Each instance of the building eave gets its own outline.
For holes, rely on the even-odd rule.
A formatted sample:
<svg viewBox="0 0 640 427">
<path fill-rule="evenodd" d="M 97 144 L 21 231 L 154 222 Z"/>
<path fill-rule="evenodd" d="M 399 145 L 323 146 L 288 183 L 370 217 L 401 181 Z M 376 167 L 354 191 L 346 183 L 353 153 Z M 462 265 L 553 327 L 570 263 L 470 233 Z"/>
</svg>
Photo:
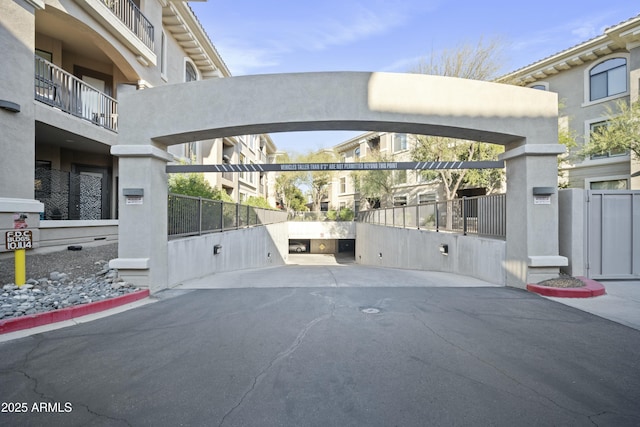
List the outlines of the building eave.
<svg viewBox="0 0 640 427">
<path fill-rule="evenodd" d="M 626 51 L 640 44 L 640 14 L 638 16 L 606 29 L 603 34 L 519 69 L 498 78 L 497 82 L 527 85 L 545 79 L 550 76 L 616 52 Z"/>
<path fill-rule="evenodd" d="M 204 79 L 220 77 L 230 77 L 231 73 L 208 36 L 206 32 L 188 4 L 184 1 L 167 1 L 163 3 L 162 16 L 162 20 L 164 29 L 172 34 L 175 39 L 184 50 L 196 66 Z"/>
</svg>

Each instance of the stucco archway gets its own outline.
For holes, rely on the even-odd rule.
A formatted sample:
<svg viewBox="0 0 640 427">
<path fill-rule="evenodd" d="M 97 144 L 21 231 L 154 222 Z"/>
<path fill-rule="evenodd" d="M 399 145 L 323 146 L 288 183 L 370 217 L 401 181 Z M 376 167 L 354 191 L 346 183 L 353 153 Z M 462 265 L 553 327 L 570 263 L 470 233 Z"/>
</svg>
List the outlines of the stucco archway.
<svg viewBox="0 0 640 427">
<path fill-rule="evenodd" d="M 558 256 L 558 228 L 557 199 L 554 195 L 550 205 L 533 205 L 533 187 L 557 187 L 557 155 L 565 150 L 557 141 L 557 94 L 508 85 L 443 77 L 408 74 L 337 72 L 246 76 L 169 85 L 123 95 L 119 104 L 120 145 L 112 147 L 112 153 L 120 158 L 120 189 L 140 189 L 144 194 L 144 205 L 128 206 L 120 196 L 119 258 L 111 263 L 124 275 L 135 276 L 136 282 L 156 290 L 166 287 L 166 246 L 167 198 L 165 164 L 170 158 L 165 149 L 168 145 L 217 137 L 287 131 L 338 130 L 388 131 L 446 136 L 504 144 L 507 173 L 507 284 L 521 287 L 556 271 L 567 259 Z"/>
</svg>

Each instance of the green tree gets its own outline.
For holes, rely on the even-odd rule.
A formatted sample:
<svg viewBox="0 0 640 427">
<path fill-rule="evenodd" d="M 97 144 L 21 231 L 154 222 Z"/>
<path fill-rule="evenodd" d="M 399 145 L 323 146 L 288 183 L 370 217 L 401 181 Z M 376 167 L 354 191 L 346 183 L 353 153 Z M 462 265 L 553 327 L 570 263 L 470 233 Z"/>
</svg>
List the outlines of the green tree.
<svg viewBox="0 0 640 427">
<path fill-rule="evenodd" d="M 311 197 L 313 211 L 320 211 L 322 200 L 328 196 L 328 189 L 333 177 L 334 172 L 327 170 L 322 171 L 310 171 L 299 174 L 299 182 L 307 186 Z M 333 151 L 323 150 L 322 151 L 309 153 L 305 155 L 300 156 L 298 160 L 301 163 L 327 163 L 336 162 L 336 156 Z"/>
<path fill-rule="evenodd" d="M 411 73 L 444 76 L 487 81 L 494 79 L 504 63 L 503 57 L 504 43 L 498 38 L 493 38 L 486 41 L 481 37 L 475 44 L 469 43 L 462 43 L 453 48 L 436 53 L 432 53 L 429 58 L 422 58 L 408 71 Z"/>
<path fill-rule="evenodd" d="M 298 185 L 300 180 L 301 174 L 297 172 L 282 172 L 275 178 L 275 188 L 276 198 L 285 208 L 297 211 L 307 211 L 306 202 L 303 194 Z M 290 157 L 288 153 L 284 153 L 278 156 L 278 163 L 291 163 Z"/>
<path fill-rule="evenodd" d="M 173 174 L 169 176 L 168 184 L 169 192 L 179 194 L 209 199 L 220 200 L 228 202 L 233 202 L 233 199 L 225 192 L 220 189 L 214 188 L 205 179 L 203 173 L 190 173 L 186 174 Z"/>
<path fill-rule="evenodd" d="M 306 204 L 306 200 L 302 191 L 297 186 L 292 186 L 287 193 L 287 201 L 284 207 L 287 207 L 294 211 L 299 212 L 308 211 Z"/>
<path fill-rule="evenodd" d="M 255 207 L 267 209 L 274 209 L 264 197 L 251 196 L 245 200 L 242 204 Z"/>
<path fill-rule="evenodd" d="M 393 205 L 393 197 L 395 190 L 397 175 L 390 170 L 370 170 L 366 171 L 355 171 L 351 173 L 356 189 L 359 194 L 360 200 L 368 202 L 374 200 L 378 200 L 381 207 L 389 207 Z M 363 162 L 390 162 L 393 160 L 387 155 L 381 154 L 377 149 L 363 158 Z"/>
<path fill-rule="evenodd" d="M 606 107 L 606 124 L 599 126 L 596 130 L 591 133 L 589 140 L 581 151 L 581 154 L 585 157 L 611 152 L 621 152 L 630 151 L 638 158 L 640 158 L 640 100 L 630 104 L 623 100 L 620 100 L 615 103 L 615 108 Z"/>
<path fill-rule="evenodd" d="M 499 154 L 504 151 L 504 147 L 492 144 L 442 137 L 418 135 L 416 139 L 416 143 L 412 151 L 412 158 L 416 161 L 466 161 L 497 160 Z M 505 172 L 501 169 L 442 169 L 435 172 L 431 171 L 423 171 L 424 175 L 431 179 L 439 179 L 442 185 L 446 200 L 454 199 L 458 190 L 464 186 L 469 187 L 486 187 L 490 193 L 501 187 Z"/>
<path fill-rule="evenodd" d="M 475 44 L 465 43 L 431 56 L 422 60 L 409 72 L 486 81 L 494 79 L 499 71 L 503 63 L 502 57 L 503 45 L 500 39 L 495 38 L 488 41 L 481 38 Z M 438 136 L 417 136 L 416 144 L 412 152 L 412 156 L 415 161 L 459 161 L 496 160 L 499 153 L 503 151 L 504 147 L 473 141 L 461 140 Z M 504 175 L 504 170 L 441 170 L 436 173 L 430 172 L 424 172 L 428 178 L 435 178 L 440 180 L 447 200 L 453 199 L 461 186 L 477 186 L 488 187 L 490 192 L 501 185 Z"/>
<path fill-rule="evenodd" d="M 577 133 L 570 125 L 571 117 L 562 114 L 564 107 L 564 101 L 561 101 L 559 105 L 559 113 L 560 111 L 558 127 L 558 142 L 566 147 L 566 152 L 562 154 L 558 155 L 558 183 L 559 187 L 564 188 L 568 187 L 568 183 L 565 168 L 575 162 L 577 156 L 575 155 L 574 150 L 577 146 Z"/>
</svg>

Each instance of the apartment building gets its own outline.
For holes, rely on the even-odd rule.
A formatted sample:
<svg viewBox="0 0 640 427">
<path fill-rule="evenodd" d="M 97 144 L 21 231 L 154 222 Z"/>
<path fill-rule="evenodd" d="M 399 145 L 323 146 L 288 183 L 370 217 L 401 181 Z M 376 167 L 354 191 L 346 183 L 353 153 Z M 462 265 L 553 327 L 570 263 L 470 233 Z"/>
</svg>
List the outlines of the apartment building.
<svg viewBox="0 0 640 427">
<path fill-rule="evenodd" d="M 607 107 L 614 108 L 617 101 L 637 102 L 640 94 L 640 15 L 606 29 L 601 35 L 501 77 L 496 81 L 511 84 L 517 84 L 539 90 L 549 90 L 557 93 L 561 104 L 559 122 L 559 127 L 571 130 L 578 145 L 562 165 L 559 184 L 566 187 L 592 189 L 640 189 L 640 160 L 632 158 L 630 152 L 609 152 L 587 158 L 577 157 L 576 153 L 584 143 L 588 142 L 591 132 L 606 124 Z M 409 161 L 414 137 L 410 135 L 390 133 L 368 132 L 333 147 L 344 162 L 355 162 L 377 151 L 381 155 L 393 161 Z M 442 198 L 441 189 L 435 182 L 426 182 L 422 174 L 414 171 L 395 171 L 390 180 L 393 184 L 393 190 L 386 205 L 418 204 Z M 334 209 L 348 207 L 355 210 L 366 209 L 350 173 L 342 172 L 333 180 L 329 197 L 326 204 Z M 479 189 L 462 189 L 458 195 L 480 195 Z M 376 203 L 366 203 L 373 207 Z"/>
<path fill-rule="evenodd" d="M 207 151 L 210 145 L 202 145 L 205 152 L 202 156 L 202 164 L 218 164 L 222 163 L 255 165 L 259 164 L 274 163 L 277 149 L 270 136 L 266 134 L 261 135 L 245 135 L 224 138 L 222 143 L 219 147 L 222 153 Z M 205 174 L 205 178 L 214 186 L 224 189 L 234 201 L 241 203 L 252 197 L 264 197 L 272 206 L 276 207 L 276 198 L 274 189 L 275 183 L 275 175 L 264 172 L 255 172 L 226 172 L 219 174 Z"/>
<path fill-rule="evenodd" d="M 358 180 L 353 177 L 358 175 L 348 171 L 336 172 L 331 185 L 327 205 L 332 209 L 337 210 L 347 208 L 356 211 L 383 206 L 397 206 L 417 204 L 442 199 L 441 189 L 437 181 L 427 179 L 424 174 L 419 171 L 411 171 L 399 170 L 397 171 L 382 171 L 376 172 L 385 182 L 388 187 L 388 191 L 382 191 L 381 196 L 374 198 L 368 198 L 361 195 L 358 186 Z M 415 137 L 411 134 L 379 132 L 366 132 L 333 147 L 341 162 L 378 161 L 411 161 L 411 151 L 415 144 Z"/>
<path fill-rule="evenodd" d="M 129 92 L 165 85 L 205 79 L 230 77 L 231 73 L 186 1 L 150 0 L 3 0 L 0 4 L 0 44 L 3 54 L 3 78 L 0 84 L 0 152 L 0 229 L 10 229 L 16 213 L 29 212 L 27 221 L 43 245 L 92 238 L 116 238 L 118 210 L 118 159 L 110 154 L 110 148 L 118 143 L 118 98 Z M 179 162 L 206 163 L 266 163 L 276 150 L 268 135 L 246 135 L 171 146 L 168 150 Z M 269 196 L 268 180 L 256 172 L 238 176 L 208 175 L 211 184 L 226 190 L 238 202 L 249 196 Z M 189 111 L 176 111 L 176 120 Z"/>
<path fill-rule="evenodd" d="M 536 89 L 557 92 L 561 105 L 559 126 L 571 129 L 576 136 L 578 145 L 574 153 L 589 140 L 591 132 L 606 124 L 608 107 L 615 108 L 616 101 L 637 102 L 640 94 L 640 15 L 610 27 L 598 36 L 501 77 L 498 81 L 517 84 Z M 574 188 L 595 189 L 640 189 L 640 164 L 637 159 L 632 159 L 630 152 L 608 152 L 586 158 L 571 157 L 564 169 L 564 185 Z"/>
</svg>

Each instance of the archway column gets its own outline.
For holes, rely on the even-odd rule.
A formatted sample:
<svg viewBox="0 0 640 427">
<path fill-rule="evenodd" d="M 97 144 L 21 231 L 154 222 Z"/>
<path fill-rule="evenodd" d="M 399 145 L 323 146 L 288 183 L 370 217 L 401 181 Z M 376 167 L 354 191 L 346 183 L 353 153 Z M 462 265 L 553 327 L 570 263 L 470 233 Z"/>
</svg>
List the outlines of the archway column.
<svg viewBox="0 0 640 427">
<path fill-rule="evenodd" d="M 119 186 L 118 190 L 119 230 L 118 258 L 110 261 L 109 266 L 117 269 L 120 277 L 141 287 L 148 287 L 153 293 L 168 287 L 167 262 L 167 201 L 168 193 L 166 163 L 173 160 L 173 156 L 162 149 L 150 145 L 119 145 L 111 148 L 111 154 L 119 158 Z"/>
<path fill-rule="evenodd" d="M 534 144 L 529 143 L 513 147 L 507 147 L 507 151 L 500 156 L 506 162 L 507 194 L 506 258 L 505 265 L 507 285 L 522 288 L 529 284 L 555 277 L 559 274 L 559 268 L 568 265 L 568 259 L 559 255 L 557 172 L 557 156 L 565 151 L 565 146 L 558 144 Z M 534 195 L 534 188 L 537 193 L 543 194 Z"/>
</svg>

